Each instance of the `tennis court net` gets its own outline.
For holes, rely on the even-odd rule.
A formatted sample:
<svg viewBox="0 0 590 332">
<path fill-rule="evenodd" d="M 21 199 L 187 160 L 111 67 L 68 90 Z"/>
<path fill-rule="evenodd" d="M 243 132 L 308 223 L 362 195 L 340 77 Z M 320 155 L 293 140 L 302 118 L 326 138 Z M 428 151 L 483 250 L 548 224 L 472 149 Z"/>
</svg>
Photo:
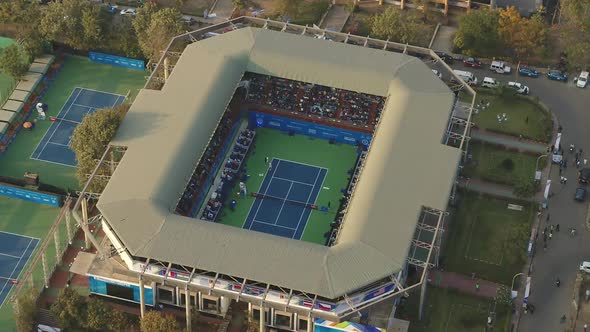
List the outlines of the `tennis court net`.
<svg viewBox="0 0 590 332">
<path fill-rule="evenodd" d="M 290 204 L 304 207 L 305 208 L 313 209 L 317 209 L 317 205 L 299 201 L 291 200 L 289 200 L 285 198 L 277 197 L 260 193 L 253 192 L 251 195 L 257 199 L 267 199 L 281 201 Z"/>
</svg>

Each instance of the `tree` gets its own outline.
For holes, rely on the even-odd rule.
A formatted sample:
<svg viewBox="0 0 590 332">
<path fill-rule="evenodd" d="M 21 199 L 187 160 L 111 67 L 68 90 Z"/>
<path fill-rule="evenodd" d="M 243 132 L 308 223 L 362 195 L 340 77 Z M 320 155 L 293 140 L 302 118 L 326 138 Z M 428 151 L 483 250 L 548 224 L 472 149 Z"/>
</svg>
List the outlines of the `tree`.
<svg viewBox="0 0 590 332">
<path fill-rule="evenodd" d="M 86 305 L 86 318 L 84 322 L 84 326 L 86 330 L 95 331 L 114 331 L 114 332 L 126 330 L 129 324 L 128 320 L 124 313 L 114 309 L 109 306 L 102 300 L 95 298 L 90 298 Z"/>
<path fill-rule="evenodd" d="M 590 63 L 590 0 L 560 0 L 562 22 L 561 20 L 561 34 L 562 38 L 570 65 L 581 67 L 587 67 Z"/>
<path fill-rule="evenodd" d="M 16 38 L 22 38 L 22 34 L 35 29 L 39 21 L 41 15 L 39 6 L 37 1 L 19 0 L 15 0 L 11 1 L 5 1 L 0 3 L 0 23 L 10 24 L 16 28 Z"/>
<path fill-rule="evenodd" d="M 87 1 L 71 0 L 64 0 L 49 3 L 43 12 L 38 28 L 44 38 L 63 42 L 74 49 L 85 50 L 100 44 L 106 28 L 106 15 L 95 3 Z"/>
<path fill-rule="evenodd" d="M 96 160 L 101 157 L 110 141 L 116 132 L 129 107 L 126 103 L 111 109 L 105 109 L 86 116 L 81 123 L 75 129 L 71 139 L 71 147 L 75 154 L 78 162 L 78 166 L 76 171 L 77 177 L 81 185 L 85 184 L 88 179 L 88 175 L 92 173 L 96 166 Z M 107 181 L 104 179 L 94 179 L 89 188 L 89 192 L 102 192 Z M 98 170 L 98 175 L 109 175 L 109 168 Z"/>
<path fill-rule="evenodd" d="M 157 10 L 155 6 L 151 7 L 139 11 L 137 16 L 133 21 L 133 25 L 138 35 L 138 39 L 139 45 L 146 57 L 152 61 L 157 62 L 161 56 L 161 53 L 171 41 L 173 37 L 183 32 L 183 24 L 181 20 L 182 14 L 177 8 L 165 8 Z"/>
<path fill-rule="evenodd" d="M 84 310 L 85 304 L 83 299 L 80 295 L 70 288 L 63 288 L 49 310 L 53 313 L 64 330 L 74 329 L 78 329 L 82 327 L 80 323 L 81 317 L 84 317 Z"/>
<path fill-rule="evenodd" d="M 19 295 L 17 305 L 15 309 L 15 319 L 18 332 L 19 331 L 32 331 L 34 327 L 38 309 L 37 308 L 37 304 L 38 292 L 35 288 L 31 288 L 28 292 L 23 293 Z"/>
<path fill-rule="evenodd" d="M 21 50 L 17 45 L 11 45 L 4 49 L 0 57 L 0 70 L 8 75 L 12 77 L 16 80 L 20 79 L 28 70 L 31 61 L 27 61 L 28 57 Z"/>
<path fill-rule="evenodd" d="M 486 9 L 471 10 L 460 18 L 459 27 L 455 35 L 453 42 L 456 47 L 465 54 L 471 56 L 481 55 L 483 56 L 496 55 L 502 45 L 498 30 L 498 15 L 497 11 Z"/>
<path fill-rule="evenodd" d="M 527 57 L 543 51 L 547 36 L 547 29 L 541 12 L 536 13 L 529 19 L 522 17 L 515 7 L 510 6 L 505 9 L 499 9 L 498 31 L 501 38 L 507 46 L 514 50 L 519 57 Z"/>
<path fill-rule="evenodd" d="M 425 25 L 421 22 L 421 18 L 413 12 L 405 12 L 393 6 L 391 6 L 382 13 L 374 16 L 370 19 L 370 34 L 375 37 L 381 39 L 388 39 L 392 41 L 417 45 L 422 44 L 425 33 Z"/>
<path fill-rule="evenodd" d="M 241 10 L 245 9 L 247 5 L 245 0 L 232 0 L 232 2 L 233 6 Z"/>
<path fill-rule="evenodd" d="M 139 45 L 137 34 L 131 20 L 124 19 L 113 23 L 110 27 L 108 37 L 109 43 L 114 53 L 120 53 L 127 57 L 134 58 L 140 58 L 144 57 L 141 49 Z"/>
<path fill-rule="evenodd" d="M 291 18 L 291 19 L 298 16 L 298 14 L 300 14 L 303 3 L 303 0 L 280 0 L 277 7 L 277 12 L 284 16 Z"/>
<path fill-rule="evenodd" d="M 163 314 L 157 311 L 147 311 L 140 322 L 140 330 L 143 332 L 157 332 L 180 331 L 179 326 L 177 321 L 172 315 L 168 314 Z"/>
</svg>

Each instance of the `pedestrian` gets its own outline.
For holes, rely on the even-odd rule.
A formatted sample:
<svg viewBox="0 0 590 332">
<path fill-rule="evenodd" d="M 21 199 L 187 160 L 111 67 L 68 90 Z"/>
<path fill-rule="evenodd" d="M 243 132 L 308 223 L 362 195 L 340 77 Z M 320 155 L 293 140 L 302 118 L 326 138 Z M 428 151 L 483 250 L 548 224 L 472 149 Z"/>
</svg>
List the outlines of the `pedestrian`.
<svg viewBox="0 0 590 332">
<path fill-rule="evenodd" d="M 548 213 L 546 217 L 546 218 L 547 223 L 550 219 L 550 214 Z"/>
<path fill-rule="evenodd" d="M 584 332 L 587 332 L 588 325 L 586 322 L 583 327 L 584 328 Z"/>
<path fill-rule="evenodd" d="M 580 159 L 576 160 L 576 167 L 579 168 L 580 164 L 580 160 L 578 160 Z"/>
<path fill-rule="evenodd" d="M 543 239 L 545 244 L 547 241 L 547 234 L 543 234 Z"/>
<path fill-rule="evenodd" d="M 232 211 L 235 210 L 236 203 L 237 203 L 235 199 L 232 199 L 230 203 L 230 208 Z"/>
<path fill-rule="evenodd" d="M 549 235 L 549 240 L 553 239 L 552 238 L 552 232 L 550 232 Z"/>
<path fill-rule="evenodd" d="M 476 274 L 475 272 L 472 272 L 471 277 L 472 280 L 475 280 Z"/>
<path fill-rule="evenodd" d="M 331 206 L 331 201 L 328 201 L 327 206 L 329 209 Z"/>
<path fill-rule="evenodd" d="M 554 229 L 554 225 L 552 223 L 550 226 L 550 233 L 552 233 Z"/>
<path fill-rule="evenodd" d="M 560 287 L 560 280 L 558 277 L 556 280 L 556 286 L 559 287 Z"/>
<path fill-rule="evenodd" d="M 560 164 L 559 170 L 559 174 L 561 177 L 562 173 L 562 167 Z"/>
<path fill-rule="evenodd" d="M 567 184 L 567 179 L 568 178 L 564 177 L 564 185 Z"/>
<path fill-rule="evenodd" d="M 480 288 L 480 284 L 478 282 L 475 284 L 475 288 L 476 292 L 478 292 Z"/>
<path fill-rule="evenodd" d="M 543 234 L 546 234 L 547 232 L 547 227 L 546 225 L 543 231 Z"/>
<path fill-rule="evenodd" d="M 556 224 L 556 231 L 559 232 L 560 230 L 560 224 Z"/>
<path fill-rule="evenodd" d="M 269 159 L 268 155 L 266 158 L 265 156 L 265 164 L 268 164 L 269 160 Z"/>
<path fill-rule="evenodd" d="M 566 319 L 566 315 L 564 314 L 561 318 L 561 323 L 565 323 Z"/>
<path fill-rule="evenodd" d="M 528 124 L 528 119 L 529 121 L 528 115 L 525 119 L 525 123 Z"/>
<path fill-rule="evenodd" d="M 547 243 L 545 242 L 543 248 L 545 252 L 547 248 Z"/>
</svg>

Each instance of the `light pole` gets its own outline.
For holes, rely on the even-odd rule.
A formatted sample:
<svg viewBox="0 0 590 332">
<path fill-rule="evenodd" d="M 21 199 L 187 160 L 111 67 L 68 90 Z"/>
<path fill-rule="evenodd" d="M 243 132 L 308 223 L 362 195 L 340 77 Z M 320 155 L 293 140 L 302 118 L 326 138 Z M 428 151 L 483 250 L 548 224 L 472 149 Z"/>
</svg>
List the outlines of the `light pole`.
<svg viewBox="0 0 590 332">
<path fill-rule="evenodd" d="M 521 272 L 522 273 L 518 273 L 513 276 L 510 291 L 511 289 L 511 293 L 512 292 L 515 280 L 517 276 L 525 274 Z"/>
</svg>

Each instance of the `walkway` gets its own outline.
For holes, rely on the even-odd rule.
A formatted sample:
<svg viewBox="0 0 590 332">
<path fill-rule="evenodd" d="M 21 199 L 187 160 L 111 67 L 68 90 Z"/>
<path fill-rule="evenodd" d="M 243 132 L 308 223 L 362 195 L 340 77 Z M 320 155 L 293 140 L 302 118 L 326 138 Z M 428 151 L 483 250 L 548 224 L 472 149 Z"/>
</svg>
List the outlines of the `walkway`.
<svg viewBox="0 0 590 332">
<path fill-rule="evenodd" d="M 350 15 L 350 12 L 346 10 L 344 6 L 339 5 L 335 5 L 331 7 L 323 21 L 320 24 L 320 28 L 322 28 L 330 31 L 341 32 L 345 25 Z"/>
<path fill-rule="evenodd" d="M 457 30 L 457 28 L 450 26 L 441 25 L 438 31 L 434 41 L 432 45 L 432 49 L 435 50 L 444 52 L 448 54 L 452 54 L 453 47 L 452 38 Z"/>
<path fill-rule="evenodd" d="M 473 279 L 469 276 L 462 275 L 457 273 L 437 270 L 430 270 L 428 278 L 429 283 L 437 287 L 444 288 L 449 288 L 457 290 L 463 293 L 486 298 L 495 298 L 498 291 L 501 285 L 490 281 L 479 279 Z M 479 289 L 475 289 L 477 284 L 479 284 Z"/>
<path fill-rule="evenodd" d="M 489 182 L 481 179 L 475 178 L 458 178 L 458 186 L 462 188 L 487 194 L 499 197 L 529 201 L 538 202 L 543 202 L 543 194 L 544 194 L 542 190 L 537 193 L 534 198 L 523 198 L 517 197 L 514 193 L 513 187 L 506 185 L 498 184 L 493 182 Z"/>
<path fill-rule="evenodd" d="M 481 141 L 504 146 L 508 148 L 516 149 L 523 152 L 528 152 L 536 154 L 543 154 L 547 153 L 548 146 L 544 143 L 539 142 L 525 139 L 520 139 L 517 137 L 493 132 L 475 128 L 471 129 L 471 138 L 475 140 Z"/>
</svg>

